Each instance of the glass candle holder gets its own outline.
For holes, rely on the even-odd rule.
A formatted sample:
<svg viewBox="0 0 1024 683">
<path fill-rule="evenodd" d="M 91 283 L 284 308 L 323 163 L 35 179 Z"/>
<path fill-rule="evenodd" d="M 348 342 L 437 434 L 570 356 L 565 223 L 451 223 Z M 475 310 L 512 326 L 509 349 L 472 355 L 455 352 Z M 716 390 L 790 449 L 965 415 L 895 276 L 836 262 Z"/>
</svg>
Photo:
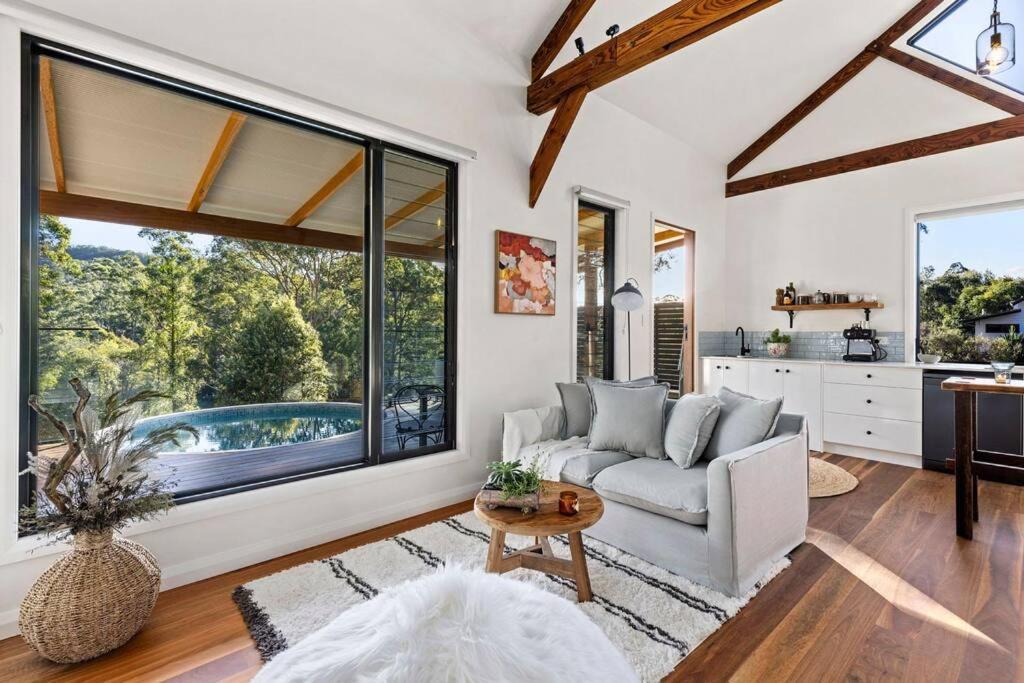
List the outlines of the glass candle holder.
<svg viewBox="0 0 1024 683">
<path fill-rule="evenodd" d="M 1012 371 L 1015 364 L 1012 362 L 1004 362 L 992 361 L 991 364 L 994 374 L 994 381 L 999 384 L 1009 384 L 1012 378 Z"/>
<path fill-rule="evenodd" d="M 579 501 L 578 494 L 572 491 L 562 491 L 559 495 L 559 514 L 570 516 L 577 514 L 579 510 Z"/>
</svg>

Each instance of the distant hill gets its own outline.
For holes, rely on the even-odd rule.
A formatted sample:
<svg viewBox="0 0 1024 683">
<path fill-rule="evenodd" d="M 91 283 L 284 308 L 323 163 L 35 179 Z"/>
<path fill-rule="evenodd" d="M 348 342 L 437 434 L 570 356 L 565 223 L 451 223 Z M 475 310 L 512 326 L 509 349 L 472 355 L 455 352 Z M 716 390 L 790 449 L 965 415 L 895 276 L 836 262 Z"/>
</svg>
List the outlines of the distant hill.
<svg viewBox="0 0 1024 683">
<path fill-rule="evenodd" d="M 134 254 L 140 258 L 144 263 L 147 259 L 148 255 L 137 252 L 112 248 L 104 246 L 94 245 L 73 245 L 68 248 L 68 253 L 77 260 L 84 261 L 89 261 L 104 258 L 115 259 L 123 255 L 130 254 Z"/>
</svg>

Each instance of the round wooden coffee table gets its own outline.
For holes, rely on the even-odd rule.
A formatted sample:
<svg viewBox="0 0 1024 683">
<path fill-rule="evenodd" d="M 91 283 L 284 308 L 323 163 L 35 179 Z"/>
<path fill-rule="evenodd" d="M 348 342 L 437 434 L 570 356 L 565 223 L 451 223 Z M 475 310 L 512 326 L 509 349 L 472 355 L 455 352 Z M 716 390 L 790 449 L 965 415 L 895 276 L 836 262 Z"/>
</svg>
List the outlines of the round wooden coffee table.
<svg viewBox="0 0 1024 683">
<path fill-rule="evenodd" d="M 477 499 L 474 506 L 475 515 L 492 528 L 486 564 L 486 571 L 501 574 L 520 567 L 536 570 L 572 579 L 576 582 L 579 602 L 589 601 L 592 595 L 581 531 L 595 524 L 603 516 L 604 506 L 600 497 L 589 489 L 562 482 L 543 481 L 540 510 L 525 516 L 519 508 L 497 508 L 490 510 Z M 575 492 L 579 497 L 579 512 L 571 517 L 558 513 L 558 493 L 567 490 Z M 509 554 L 504 554 L 505 534 L 533 536 L 536 544 Z M 567 533 L 572 560 L 560 559 L 552 551 L 547 537 Z"/>
</svg>

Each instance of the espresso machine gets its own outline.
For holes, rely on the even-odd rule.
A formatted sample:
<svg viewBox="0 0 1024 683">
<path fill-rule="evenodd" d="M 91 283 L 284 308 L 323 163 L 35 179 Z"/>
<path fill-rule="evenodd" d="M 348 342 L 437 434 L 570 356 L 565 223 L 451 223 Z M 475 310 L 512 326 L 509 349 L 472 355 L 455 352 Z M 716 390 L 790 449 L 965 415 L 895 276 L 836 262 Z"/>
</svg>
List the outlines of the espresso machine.
<svg viewBox="0 0 1024 683">
<path fill-rule="evenodd" d="M 847 350 L 843 357 L 844 362 L 874 362 L 884 360 L 887 356 L 887 352 L 880 345 L 873 329 L 864 327 L 859 323 L 855 323 L 849 328 L 843 330 L 843 335 L 847 342 Z"/>
</svg>

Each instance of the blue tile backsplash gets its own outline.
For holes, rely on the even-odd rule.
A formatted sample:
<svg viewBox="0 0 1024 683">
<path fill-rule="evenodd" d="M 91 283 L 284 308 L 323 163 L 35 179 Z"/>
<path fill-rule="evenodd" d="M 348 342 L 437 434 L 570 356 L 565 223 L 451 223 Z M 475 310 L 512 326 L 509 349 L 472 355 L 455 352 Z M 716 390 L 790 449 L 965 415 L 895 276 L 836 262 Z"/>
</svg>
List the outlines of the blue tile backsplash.
<svg viewBox="0 0 1024 683">
<path fill-rule="evenodd" d="M 841 360 L 846 350 L 846 342 L 841 331 L 789 331 L 784 333 L 789 335 L 792 339 L 788 358 L 810 360 Z M 740 350 L 740 337 L 732 331 L 700 331 L 699 336 L 699 352 L 701 356 L 737 356 Z M 888 353 L 886 360 L 901 362 L 905 360 L 904 346 L 905 336 L 903 332 L 878 332 L 877 336 L 888 341 L 882 345 Z M 765 340 L 772 331 L 746 331 L 746 340 L 751 349 L 753 357 L 767 357 Z"/>
</svg>

